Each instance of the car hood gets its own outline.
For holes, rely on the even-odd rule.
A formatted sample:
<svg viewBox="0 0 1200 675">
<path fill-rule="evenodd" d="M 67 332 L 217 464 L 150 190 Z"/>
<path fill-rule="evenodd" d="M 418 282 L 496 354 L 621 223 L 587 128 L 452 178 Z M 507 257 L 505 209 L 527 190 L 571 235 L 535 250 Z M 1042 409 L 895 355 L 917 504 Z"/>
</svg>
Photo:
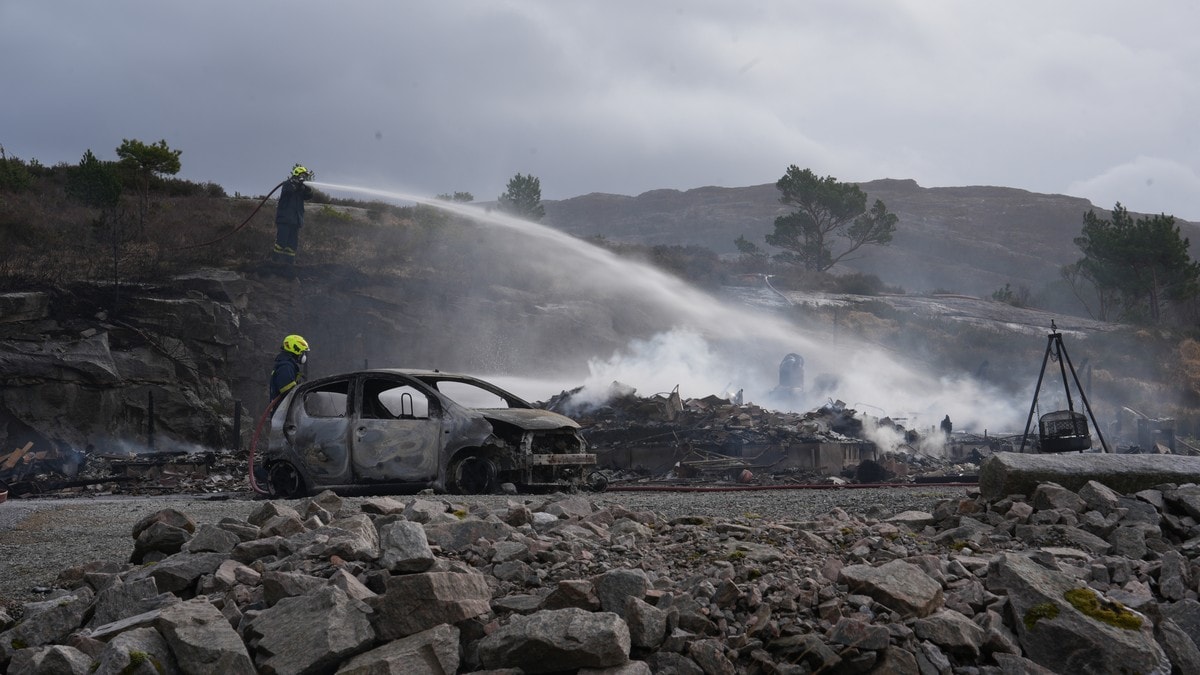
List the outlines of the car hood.
<svg viewBox="0 0 1200 675">
<path fill-rule="evenodd" d="M 576 429 L 580 428 L 579 424 L 570 418 L 554 412 L 538 409 L 526 409 L 514 408 L 512 409 L 488 409 L 479 411 L 487 420 L 507 423 L 528 430 L 547 430 L 568 427 Z"/>
</svg>

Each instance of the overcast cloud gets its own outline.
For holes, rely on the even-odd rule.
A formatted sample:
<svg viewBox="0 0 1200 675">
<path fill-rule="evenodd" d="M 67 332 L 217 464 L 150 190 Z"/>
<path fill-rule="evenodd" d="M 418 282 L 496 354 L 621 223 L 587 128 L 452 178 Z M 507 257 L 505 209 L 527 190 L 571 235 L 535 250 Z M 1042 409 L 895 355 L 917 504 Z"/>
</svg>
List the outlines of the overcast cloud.
<svg viewBox="0 0 1200 675">
<path fill-rule="evenodd" d="M 735 187 L 775 182 L 791 163 L 849 181 L 911 177 L 923 186 L 996 185 L 1086 197 L 1105 209 L 1119 200 L 1131 209 L 1200 221 L 1200 6 L 1191 0 L 1132 2 L 1106 0 L 977 2 L 913 0 L 907 2 L 560 0 L 520 1 L 308 1 L 0 0 L 0 143 L 8 154 L 52 164 L 78 161 L 86 148 L 109 160 L 122 139 L 161 140 L 182 151 L 182 178 L 219 183 L 232 193 L 264 194 L 300 161 L 324 181 L 427 194 L 467 190 L 480 200 L 495 199 L 515 172 L 538 175 L 546 200 L 602 192 L 635 195 L 654 188 Z"/>
</svg>

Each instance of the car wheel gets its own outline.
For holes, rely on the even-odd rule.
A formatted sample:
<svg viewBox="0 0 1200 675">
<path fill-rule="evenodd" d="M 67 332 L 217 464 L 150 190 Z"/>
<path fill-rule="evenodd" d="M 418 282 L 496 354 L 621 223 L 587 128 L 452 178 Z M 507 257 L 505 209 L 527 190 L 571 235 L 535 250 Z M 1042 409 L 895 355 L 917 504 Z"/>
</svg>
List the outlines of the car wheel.
<svg viewBox="0 0 1200 675">
<path fill-rule="evenodd" d="M 303 478 L 292 464 L 283 461 L 272 466 L 270 470 L 270 483 L 272 496 L 281 498 L 294 499 L 304 497 L 307 492 Z"/>
<path fill-rule="evenodd" d="M 450 488 L 455 494 L 488 494 L 496 492 L 498 488 L 498 470 L 494 462 L 489 458 L 475 454 L 469 454 L 455 460 L 448 473 Z"/>
</svg>

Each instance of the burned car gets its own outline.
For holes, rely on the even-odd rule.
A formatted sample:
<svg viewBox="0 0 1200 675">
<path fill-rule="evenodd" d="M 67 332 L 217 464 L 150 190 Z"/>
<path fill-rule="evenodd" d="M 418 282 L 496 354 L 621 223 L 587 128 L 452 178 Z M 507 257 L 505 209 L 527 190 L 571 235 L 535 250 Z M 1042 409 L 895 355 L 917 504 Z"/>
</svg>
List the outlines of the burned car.
<svg viewBox="0 0 1200 675">
<path fill-rule="evenodd" d="M 577 423 L 566 416 L 537 408 L 497 386 L 474 377 L 431 370 L 375 369 L 322 378 L 299 385 L 285 396 L 272 415 L 268 443 L 261 460 L 273 496 L 298 497 L 329 489 L 344 494 L 410 492 L 425 488 L 462 494 L 495 492 L 506 482 L 527 490 L 584 488 L 597 458 L 587 451 Z"/>
</svg>

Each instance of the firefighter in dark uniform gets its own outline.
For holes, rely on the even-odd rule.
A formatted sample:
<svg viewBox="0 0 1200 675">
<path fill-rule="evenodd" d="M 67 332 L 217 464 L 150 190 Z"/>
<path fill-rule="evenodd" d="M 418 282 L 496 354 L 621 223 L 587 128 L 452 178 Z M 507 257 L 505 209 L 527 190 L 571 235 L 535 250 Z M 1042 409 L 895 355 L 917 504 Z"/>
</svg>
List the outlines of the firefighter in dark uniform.
<svg viewBox="0 0 1200 675">
<path fill-rule="evenodd" d="M 294 264 L 298 248 L 299 232 L 304 220 L 304 202 L 313 197 L 313 189 L 304 182 L 313 178 L 314 174 L 302 165 L 296 164 L 292 170 L 291 176 L 283 183 L 281 192 L 277 205 L 275 219 L 277 234 L 272 256 L 274 262 L 290 265 Z"/>
<path fill-rule="evenodd" d="M 274 402 L 276 398 L 285 395 L 301 382 L 303 376 L 302 367 L 306 362 L 309 348 L 307 341 L 300 335 L 289 335 L 283 340 L 280 353 L 276 356 L 270 379 L 270 400 Z"/>
</svg>

